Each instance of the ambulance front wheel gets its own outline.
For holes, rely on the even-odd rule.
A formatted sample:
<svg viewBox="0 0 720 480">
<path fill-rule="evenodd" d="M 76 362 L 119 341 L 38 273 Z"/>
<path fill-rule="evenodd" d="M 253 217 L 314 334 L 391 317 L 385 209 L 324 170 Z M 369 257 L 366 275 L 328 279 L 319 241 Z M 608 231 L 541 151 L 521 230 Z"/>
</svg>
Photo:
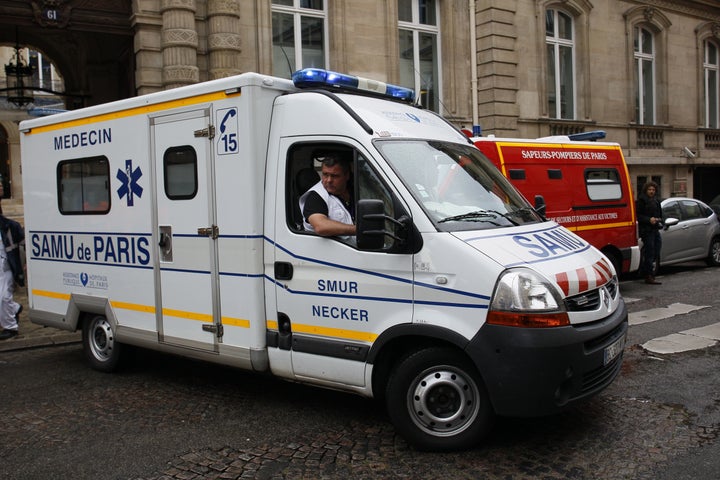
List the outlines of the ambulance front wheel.
<svg viewBox="0 0 720 480">
<path fill-rule="evenodd" d="M 400 360 L 389 378 L 386 390 L 386 401 L 388 413 L 397 430 L 408 442 L 420 450 L 447 451 L 471 448 L 487 435 L 491 427 L 494 414 L 484 383 L 473 364 L 459 352 L 450 348 L 434 347 L 410 353 Z"/>
<path fill-rule="evenodd" d="M 87 319 L 83 325 L 83 333 L 82 337 L 84 350 L 86 357 L 93 368 L 100 371 L 109 372 L 116 370 L 119 364 L 121 349 L 121 345 L 115 340 L 115 333 L 112 328 L 106 317 L 98 314 Z"/>
</svg>

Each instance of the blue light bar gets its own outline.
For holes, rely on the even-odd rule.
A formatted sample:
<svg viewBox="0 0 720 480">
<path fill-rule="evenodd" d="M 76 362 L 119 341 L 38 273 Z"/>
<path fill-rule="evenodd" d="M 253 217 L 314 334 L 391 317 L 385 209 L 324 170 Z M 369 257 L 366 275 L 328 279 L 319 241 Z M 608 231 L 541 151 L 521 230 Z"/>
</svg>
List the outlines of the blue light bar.
<svg viewBox="0 0 720 480">
<path fill-rule="evenodd" d="M 598 130 L 594 131 L 572 134 L 568 135 L 569 139 L 573 141 L 594 141 L 605 138 L 606 132 L 602 130 Z"/>
<path fill-rule="evenodd" d="M 402 100 L 408 102 L 413 102 L 415 97 L 414 90 L 407 88 L 360 77 L 344 74 L 322 69 L 310 68 L 297 71 L 292 75 L 292 80 L 297 88 L 305 88 L 312 87 L 350 90 L 370 92 L 384 96 Z"/>
</svg>

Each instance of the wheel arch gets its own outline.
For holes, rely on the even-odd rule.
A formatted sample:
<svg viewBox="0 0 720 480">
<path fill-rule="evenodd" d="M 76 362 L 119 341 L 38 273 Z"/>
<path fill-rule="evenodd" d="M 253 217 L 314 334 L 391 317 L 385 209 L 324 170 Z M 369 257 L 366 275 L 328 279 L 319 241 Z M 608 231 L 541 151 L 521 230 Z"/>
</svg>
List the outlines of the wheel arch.
<svg viewBox="0 0 720 480">
<path fill-rule="evenodd" d="M 113 330 L 117 330 L 118 323 L 109 299 L 103 297 L 99 297 L 80 294 L 72 294 L 70 298 L 66 315 L 66 320 L 68 324 L 74 326 L 74 330 L 82 329 L 84 323 L 88 317 L 95 314 L 104 316 L 112 326 Z"/>
<path fill-rule="evenodd" d="M 716 235 L 711 238 L 711 241 L 709 247 L 708 255 L 706 258 L 706 263 L 710 266 L 720 266 L 720 259 L 716 257 L 717 251 L 715 250 L 717 245 L 720 240 L 720 235 Z"/>
<path fill-rule="evenodd" d="M 454 348 L 467 357 L 477 367 L 475 363 L 466 352 L 466 348 L 470 340 L 458 333 L 449 329 L 432 325 L 416 324 L 404 324 L 395 326 L 387 330 L 374 342 L 368 355 L 367 362 L 373 365 L 372 382 L 373 397 L 382 401 L 385 393 L 385 388 L 393 367 L 400 359 L 409 353 L 431 347 L 442 346 Z"/>
<path fill-rule="evenodd" d="M 618 276 L 620 276 L 623 272 L 623 255 L 621 251 L 616 245 L 609 244 L 602 247 L 601 252 L 610 260 L 614 267 Z"/>
</svg>

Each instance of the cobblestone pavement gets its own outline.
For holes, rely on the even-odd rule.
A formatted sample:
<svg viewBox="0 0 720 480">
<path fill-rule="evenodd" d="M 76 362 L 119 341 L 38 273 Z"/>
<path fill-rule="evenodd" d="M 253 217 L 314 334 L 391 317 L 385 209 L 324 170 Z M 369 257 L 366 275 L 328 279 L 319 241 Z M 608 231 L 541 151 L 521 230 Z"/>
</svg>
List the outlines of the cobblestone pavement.
<svg viewBox="0 0 720 480">
<path fill-rule="evenodd" d="M 379 406 L 360 397 L 288 383 L 272 378 L 145 351 L 137 353 L 126 371 L 111 376 L 87 369 L 79 346 L 71 345 L 59 348 L 35 350 L 28 368 L 44 368 L 50 380 L 16 379 L 11 386 L 22 391 L 25 399 L 2 398 L 12 414 L 0 417 L 0 457 L 4 462 L 0 478 L 44 478 L 42 468 L 52 468 L 56 478 L 125 478 L 141 480 L 258 479 L 436 479 L 440 478 L 495 479 L 653 479 L 671 459 L 716 443 L 719 425 L 707 425 L 682 407 L 628 394 L 621 378 L 603 394 L 563 414 L 539 419 L 499 419 L 489 440 L 471 451 L 441 454 L 416 452 L 398 437 Z M 637 370 L 656 367 L 638 348 L 627 349 L 624 373 L 643 374 Z M 0 368 L 18 363 L 24 352 L 9 352 L 0 357 Z M 716 349 L 702 353 L 720 360 Z M 715 408 L 720 407 L 720 393 L 715 393 Z"/>
<path fill-rule="evenodd" d="M 53 328 L 48 328 L 31 323 L 27 315 L 28 308 L 27 287 L 22 288 L 16 288 L 14 295 L 14 300 L 24 306 L 24 311 L 20 313 L 18 333 L 19 332 L 17 336 L 7 340 L 0 341 L 0 352 L 18 350 L 56 345 L 61 345 L 79 342 L 81 338 L 81 333 L 65 331 Z"/>
</svg>

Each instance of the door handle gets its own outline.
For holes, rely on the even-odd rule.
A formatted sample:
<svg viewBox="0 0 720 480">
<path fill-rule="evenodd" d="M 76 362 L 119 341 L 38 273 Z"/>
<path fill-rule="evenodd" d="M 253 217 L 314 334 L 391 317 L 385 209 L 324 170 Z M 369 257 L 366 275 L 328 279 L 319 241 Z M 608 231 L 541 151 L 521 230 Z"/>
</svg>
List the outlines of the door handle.
<svg viewBox="0 0 720 480">
<path fill-rule="evenodd" d="M 293 276 L 293 267 L 291 263 L 287 262 L 275 262 L 274 267 L 274 275 L 276 280 L 291 280 Z"/>
<path fill-rule="evenodd" d="M 165 248 L 169 243 L 169 236 L 167 233 L 161 232 L 159 235 L 160 239 L 158 244 L 161 248 Z"/>
</svg>

